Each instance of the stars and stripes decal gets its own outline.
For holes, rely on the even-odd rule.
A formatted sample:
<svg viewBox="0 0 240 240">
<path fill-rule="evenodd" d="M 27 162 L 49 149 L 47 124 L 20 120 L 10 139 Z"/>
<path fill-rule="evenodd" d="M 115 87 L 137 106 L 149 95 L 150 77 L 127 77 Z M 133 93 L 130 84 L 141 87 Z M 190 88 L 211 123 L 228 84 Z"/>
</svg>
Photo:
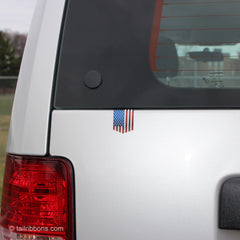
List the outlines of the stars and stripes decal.
<svg viewBox="0 0 240 240">
<path fill-rule="evenodd" d="M 134 110 L 129 109 L 127 110 L 114 110 L 113 117 L 113 130 L 114 130 L 118 132 L 123 133 L 123 134 L 134 130 Z"/>
</svg>

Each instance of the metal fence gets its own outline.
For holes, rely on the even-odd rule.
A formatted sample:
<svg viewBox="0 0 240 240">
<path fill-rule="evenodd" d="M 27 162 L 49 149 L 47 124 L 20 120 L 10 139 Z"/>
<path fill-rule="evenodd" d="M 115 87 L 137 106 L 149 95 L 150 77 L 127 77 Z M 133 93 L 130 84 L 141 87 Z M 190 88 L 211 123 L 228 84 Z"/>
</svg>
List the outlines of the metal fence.
<svg viewBox="0 0 240 240">
<path fill-rule="evenodd" d="M 19 78 L 16 76 L 0 76 L 0 80 L 16 80 Z"/>
</svg>

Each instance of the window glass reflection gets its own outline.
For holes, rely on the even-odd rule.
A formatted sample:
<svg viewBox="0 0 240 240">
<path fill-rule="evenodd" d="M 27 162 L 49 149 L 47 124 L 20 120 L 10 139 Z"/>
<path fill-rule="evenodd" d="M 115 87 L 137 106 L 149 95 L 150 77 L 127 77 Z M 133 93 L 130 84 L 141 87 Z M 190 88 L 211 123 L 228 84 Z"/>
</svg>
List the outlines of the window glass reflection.
<svg viewBox="0 0 240 240">
<path fill-rule="evenodd" d="M 151 48 L 155 47 L 156 52 L 155 61 L 152 61 L 152 70 L 157 79 L 168 86 L 190 88 L 240 88 L 240 16 L 239 12 L 240 6 L 240 2 L 234 1 L 211 1 L 211 3 L 203 0 L 185 1 L 165 0 L 162 4 L 161 8 L 155 18 L 154 23 L 155 27 L 160 23 L 160 28 L 155 38 L 158 43 L 154 43 L 154 34 Z"/>
</svg>

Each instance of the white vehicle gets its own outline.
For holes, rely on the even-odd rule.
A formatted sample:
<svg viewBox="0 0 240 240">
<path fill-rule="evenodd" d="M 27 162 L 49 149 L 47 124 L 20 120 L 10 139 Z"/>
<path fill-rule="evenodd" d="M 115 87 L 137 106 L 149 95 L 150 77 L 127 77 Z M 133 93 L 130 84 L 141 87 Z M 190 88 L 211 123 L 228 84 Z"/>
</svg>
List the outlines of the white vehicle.
<svg viewBox="0 0 240 240">
<path fill-rule="evenodd" d="M 0 240 L 30 239 L 52 240 L 240 240 L 240 44 L 240 2 L 227 0 L 100 0 L 39 0 L 35 12 L 25 51 L 14 102 L 9 135 L 0 224 Z"/>
</svg>

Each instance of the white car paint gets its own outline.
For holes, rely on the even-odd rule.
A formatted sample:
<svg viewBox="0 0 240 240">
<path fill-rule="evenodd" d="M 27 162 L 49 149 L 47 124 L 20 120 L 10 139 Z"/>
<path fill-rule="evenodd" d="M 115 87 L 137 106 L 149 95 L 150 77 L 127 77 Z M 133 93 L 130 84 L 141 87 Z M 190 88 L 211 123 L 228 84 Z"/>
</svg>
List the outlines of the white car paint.
<svg viewBox="0 0 240 240">
<path fill-rule="evenodd" d="M 28 37 L 21 68 L 16 91 L 12 113 L 7 148 L 7 152 L 15 154 L 42 155 L 46 155 L 47 143 L 48 128 L 50 113 L 50 106 L 54 73 L 61 25 L 65 3 L 65 0 L 38 0 L 36 8 Z"/>
<path fill-rule="evenodd" d="M 240 175 L 240 154 L 239 150 L 240 140 L 240 110 L 135 110 L 135 131 L 123 135 L 112 130 L 113 116 L 113 110 L 85 111 L 79 110 L 73 111 L 55 110 L 52 115 L 50 147 L 50 153 L 54 156 L 67 157 L 73 164 L 75 173 L 76 207 L 76 220 L 77 240 L 187 240 L 240 240 L 240 231 L 228 231 L 218 229 L 217 218 L 219 190 L 221 185 L 227 178 Z M 22 155 L 45 155 L 47 151 L 47 135 L 49 128 L 51 93 L 59 38 L 65 0 L 39 0 L 29 36 L 17 87 L 11 121 L 7 152 Z"/>
<path fill-rule="evenodd" d="M 223 182 L 230 177 L 240 176 L 240 154 L 239 150 L 240 140 L 240 110 L 141 110 L 135 111 L 135 131 L 124 134 L 113 131 L 113 111 L 78 111 L 53 111 L 50 149 L 51 155 L 66 157 L 72 162 L 75 170 L 76 198 L 76 219 L 77 239 L 106 240 L 120 240 L 124 239 L 139 240 L 184 240 L 188 239 L 201 240 L 240 240 L 240 231 L 218 230 L 218 203 L 220 187 Z"/>
</svg>

